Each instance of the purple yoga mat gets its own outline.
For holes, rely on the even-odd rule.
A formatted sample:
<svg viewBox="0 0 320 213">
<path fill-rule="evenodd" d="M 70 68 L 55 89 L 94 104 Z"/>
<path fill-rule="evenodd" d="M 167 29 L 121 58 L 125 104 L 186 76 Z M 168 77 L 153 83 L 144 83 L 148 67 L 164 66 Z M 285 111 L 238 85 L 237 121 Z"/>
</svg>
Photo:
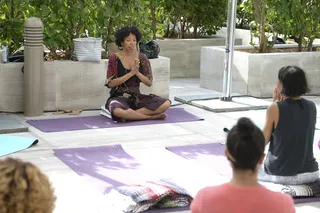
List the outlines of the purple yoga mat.
<svg viewBox="0 0 320 213">
<path fill-rule="evenodd" d="M 231 177 L 232 171 L 231 167 L 225 156 L 224 152 L 225 148 L 225 145 L 220 143 L 208 143 L 204 144 L 198 144 L 192 145 L 178 146 L 166 147 L 166 149 L 182 157 L 195 162 L 195 163 L 203 165 L 207 167 L 211 170 L 221 175 L 225 175 Z M 304 197 L 302 198 L 294 198 L 295 204 L 303 203 L 316 202 L 320 202 L 320 197 Z"/>
<path fill-rule="evenodd" d="M 87 116 L 83 117 L 63 118 L 52 119 L 34 120 L 28 120 L 27 123 L 43 132 L 52 132 L 69 131 L 90 129 L 109 128 L 119 127 L 134 126 L 143 125 L 162 124 L 169 123 L 188 122 L 204 120 L 186 111 L 182 108 L 169 108 L 166 113 L 168 117 L 164 120 L 156 120 L 136 121 L 132 121 L 128 122 L 118 123 L 104 116 L 99 115 L 97 116 Z"/>
<path fill-rule="evenodd" d="M 230 165 L 226 158 L 224 153 L 225 147 L 225 145 L 220 143 L 207 143 L 205 144 L 200 144 L 181 146 L 176 146 L 166 147 L 168 150 L 176 154 L 189 160 L 195 161 L 197 163 L 205 166 L 209 168 L 216 173 L 217 173 L 223 176 L 228 176 L 229 178 L 232 174 L 232 170 Z"/>
<path fill-rule="evenodd" d="M 143 166 L 134 158 L 124 151 L 121 145 L 110 145 L 108 146 L 86 147 L 78 148 L 54 149 L 55 154 L 58 158 L 79 175 L 85 178 L 104 194 L 108 193 L 113 187 L 116 187 L 131 184 L 135 184 L 140 182 L 160 179 L 160 177 L 153 174 L 147 166 Z"/>
<path fill-rule="evenodd" d="M 86 179 L 89 183 L 103 194 L 107 194 L 112 188 L 125 185 L 134 184 L 146 181 L 159 180 L 161 177 L 152 173 L 151 168 L 142 165 L 134 158 L 124 151 L 121 145 L 111 145 L 107 146 L 89 147 L 78 148 L 58 149 L 54 149 L 55 155 L 64 163 L 79 175 Z M 184 207 L 182 208 L 176 208 L 158 209 L 148 210 L 148 213 L 173 212 L 185 210 L 189 209 L 189 207 Z"/>
</svg>

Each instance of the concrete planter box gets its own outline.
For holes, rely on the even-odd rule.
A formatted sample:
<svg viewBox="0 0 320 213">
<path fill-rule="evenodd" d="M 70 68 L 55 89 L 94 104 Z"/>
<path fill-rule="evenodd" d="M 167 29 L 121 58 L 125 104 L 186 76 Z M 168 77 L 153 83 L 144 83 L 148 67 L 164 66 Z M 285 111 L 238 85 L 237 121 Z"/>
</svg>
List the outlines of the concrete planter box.
<svg viewBox="0 0 320 213">
<path fill-rule="evenodd" d="M 200 77 L 200 54 L 202 46 L 221 46 L 225 45 L 225 37 L 211 37 L 213 38 L 193 39 L 173 39 L 159 40 L 155 41 L 160 45 L 160 52 L 161 56 L 167 57 L 171 59 L 170 64 L 170 68 L 171 72 L 170 77 L 173 78 L 189 78 Z M 239 45 L 243 44 L 241 39 L 236 39 L 235 44 Z"/>
<path fill-rule="evenodd" d="M 251 95 L 259 97 L 265 97 L 272 96 L 273 90 L 277 82 L 277 76 L 280 68 L 287 65 L 295 65 L 299 66 L 305 70 L 307 74 L 311 90 L 311 93 L 320 93 L 320 69 L 320 52 L 306 52 L 274 53 L 252 54 L 244 52 L 234 51 L 234 57 L 232 83 L 232 92 Z M 224 47 L 202 47 L 201 51 L 200 86 L 203 88 L 209 89 L 217 91 L 222 91 L 223 82 L 224 60 L 225 52 Z M 275 48 L 281 48 L 296 47 L 296 45 L 276 45 Z M 239 46 L 235 49 L 248 49 L 253 48 L 250 46 Z"/>
<path fill-rule="evenodd" d="M 250 30 L 244 29 L 235 29 L 234 34 L 235 32 L 235 38 L 241 39 L 242 41 L 242 45 L 250 45 L 251 39 L 251 35 Z M 227 34 L 227 29 L 226 27 L 222 27 L 216 34 L 216 36 L 218 36 L 225 37 Z M 257 37 L 253 37 L 253 43 L 257 44 L 259 43 L 259 39 Z"/>
<path fill-rule="evenodd" d="M 235 34 L 235 38 L 241 39 L 242 41 L 242 45 L 250 45 L 251 39 L 251 35 L 250 30 L 244 29 L 238 29 L 236 28 L 234 32 Z M 216 34 L 216 36 L 225 37 L 227 34 L 227 29 L 226 27 L 222 27 Z M 259 44 L 259 38 L 257 37 L 253 37 L 252 40 L 253 43 L 255 44 Z M 271 33 L 266 33 L 266 37 L 267 35 L 269 37 L 269 41 L 272 41 L 272 38 L 273 34 Z M 314 44 L 320 44 L 320 39 L 315 39 L 313 43 Z M 277 35 L 282 38 L 285 36 L 281 35 Z"/>
<path fill-rule="evenodd" d="M 45 111 L 54 111 L 60 109 L 99 109 L 105 102 L 109 96 L 109 90 L 104 85 L 107 70 L 108 60 L 103 60 L 99 63 L 64 61 L 44 62 L 45 72 L 45 86 L 44 90 L 45 100 Z M 7 64 L 0 64 L 0 111 L 9 112 L 23 112 L 23 74 L 21 70 L 23 63 L 9 63 Z M 170 58 L 160 57 L 159 58 L 150 60 L 153 71 L 154 82 L 152 88 L 142 87 L 141 90 L 144 93 L 152 93 L 169 98 L 170 61 Z"/>
</svg>

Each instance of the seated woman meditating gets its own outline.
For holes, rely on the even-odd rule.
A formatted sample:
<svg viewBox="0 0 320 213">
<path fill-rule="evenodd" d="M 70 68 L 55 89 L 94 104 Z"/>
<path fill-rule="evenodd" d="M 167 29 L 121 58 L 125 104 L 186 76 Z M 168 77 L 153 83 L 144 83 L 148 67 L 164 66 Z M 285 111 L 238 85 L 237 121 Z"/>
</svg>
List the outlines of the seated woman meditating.
<svg viewBox="0 0 320 213">
<path fill-rule="evenodd" d="M 10 158 L 0 160 L 0 213 L 53 213 L 55 205 L 56 198 L 51 184 L 46 176 L 36 167 L 33 164 L 24 162 L 19 160 Z"/>
<path fill-rule="evenodd" d="M 287 66 L 280 69 L 278 75 L 278 89 L 284 97 L 271 104 L 267 110 L 265 123 L 263 128 L 263 132 L 266 140 L 266 144 L 270 143 L 269 149 L 264 164 L 259 173 L 259 180 L 283 184 L 301 184 L 313 182 L 319 179 L 318 165 L 314 157 L 313 150 L 313 145 L 316 120 L 316 107 L 314 103 L 301 97 L 301 95 L 306 94 L 309 90 L 305 73 L 301 68 L 294 66 Z"/>
<path fill-rule="evenodd" d="M 232 167 L 233 173 L 231 181 L 222 185 L 204 188 L 198 192 L 191 204 L 191 212 L 194 213 L 276 213 L 295 213 L 295 208 L 292 198 L 288 195 L 282 193 L 269 190 L 258 183 L 257 177 L 259 168 L 263 162 L 264 158 L 265 140 L 263 133 L 249 118 L 240 118 L 237 123 L 229 132 L 227 137 L 225 153 Z"/>
<path fill-rule="evenodd" d="M 154 94 L 146 95 L 140 93 L 140 82 L 150 87 L 152 84 L 152 72 L 149 59 L 143 54 L 137 51 L 137 46 L 141 38 L 141 32 L 135 27 L 125 27 L 118 30 L 115 34 L 115 42 L 121 51 L 111 55 L 108 64 L 107 79 L 106 86 L 111 88 L 109 100 L 107 100 L 106 107 L 111 113 L 113 120 L 119 121 L 132 120 L 164 119 L 166 118 L 165 111 L 170 107 L 171 103 L 169 100 L 155 95 Z"/>
</svg>

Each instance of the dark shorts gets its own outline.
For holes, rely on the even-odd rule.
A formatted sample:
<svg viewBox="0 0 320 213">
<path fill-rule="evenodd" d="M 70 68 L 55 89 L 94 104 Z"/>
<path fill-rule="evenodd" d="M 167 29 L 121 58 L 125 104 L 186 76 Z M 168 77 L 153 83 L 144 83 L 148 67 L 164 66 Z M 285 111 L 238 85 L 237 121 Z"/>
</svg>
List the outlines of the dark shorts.
<svg viewBox="0 0 320 213">
<path fill-rule="evenodd" d="M 105 107 L 109 110 L 112 116 L 113 120 L 118 120 L 120 119 L 113 115 L 113 113 L 114 109 L 119 108 L 124 110 L 131 109 L 136 110 L 144 107 L 150 110 L 154 111 L 169 99 L 166 99 L 153 94 L 149 94 L 151 95 L 140 95 L 138 100 L 136 102 L 132 99 L 124 97 L 117 97 L 108 99 L 108 100 Z"/>
</svg>

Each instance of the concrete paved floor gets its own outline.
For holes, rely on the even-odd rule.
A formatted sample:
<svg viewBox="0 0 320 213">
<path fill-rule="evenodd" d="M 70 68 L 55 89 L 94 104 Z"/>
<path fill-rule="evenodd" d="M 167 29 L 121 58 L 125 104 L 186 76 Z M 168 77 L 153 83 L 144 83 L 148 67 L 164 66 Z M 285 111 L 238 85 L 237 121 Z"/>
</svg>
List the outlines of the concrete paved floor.
<svg viewBox="0 0 320 213">
<path fill-rule="evenodd" d="M 238 118 L 244 116 L 251 118 L 256 122 L 263 122 L 265 114 L 265 110 L 218 113 L 209 112 L 202 109 L 186 105 L 180 105 L 186 110 L 198 116 L 205 118 L 205 120 L 200 122 L 182 123 L 141 126 L 126 127 L 110 129 L 98 129 L 68 132 L 48 133 L 44 133 L 32 127 L 28 127 L 30 132 L 13 134 L 29 137 L 37 137 L 40 141 L 38 145 L 29 149 L 11 155 L 11 157 L 16 157 L 33 163 L 40 167 L 50 178 L 56 190 L 56 194 L 58 198 L 55 213 L 76 213 L 89 212 L 91 213 L 106 212 L 106 200 L 98 192 L 93 189 L 54 155 L 52 149 L 57 148 L 95 146 L 113 144 L 122 144 L 125 150 L 133 156 L 139 159 L 150 160 L 153 164 L 158 166 L 158 170 L 179 180 L 184 181 L 188 180 L 193 181 L 196 177 L 204 182 L 203 177 L 207 171 L 203 168 L 199 168 L 184 161 L 182 163 L 181 158 L 165 150 L 164 147 L 170 145 L 178 145 L 204 143 L 225 140 L 225 133 L 221 130 L 226 126 L 235 123 Z M 210 94 L 211 91 L 199 88 L 199 79 L 172 79 L 170 85 L 170 97 L 186 94 L 190 95 L 205 94 Z M 320 203 L 310 203 L 297 205 L 297 212 L 313 213 L 320 212 Z M 46 113 L 42 118 L 50 118 L 67 117 L 70 115 L 52 115 L 52 113 Z M 98 115 L 100 111 L 86 111 L 77 116 L 90 115 Z M 319 104 L 320 98 L 316 97 L 309 97 Z M 176 167 L 173 162 L 180 162 L 180 166 L 178 172 Z M 185 213 L 190 211 L 178 211 Z M 23 117 L 25 120 L 30 119 Z"/>
</svg>

